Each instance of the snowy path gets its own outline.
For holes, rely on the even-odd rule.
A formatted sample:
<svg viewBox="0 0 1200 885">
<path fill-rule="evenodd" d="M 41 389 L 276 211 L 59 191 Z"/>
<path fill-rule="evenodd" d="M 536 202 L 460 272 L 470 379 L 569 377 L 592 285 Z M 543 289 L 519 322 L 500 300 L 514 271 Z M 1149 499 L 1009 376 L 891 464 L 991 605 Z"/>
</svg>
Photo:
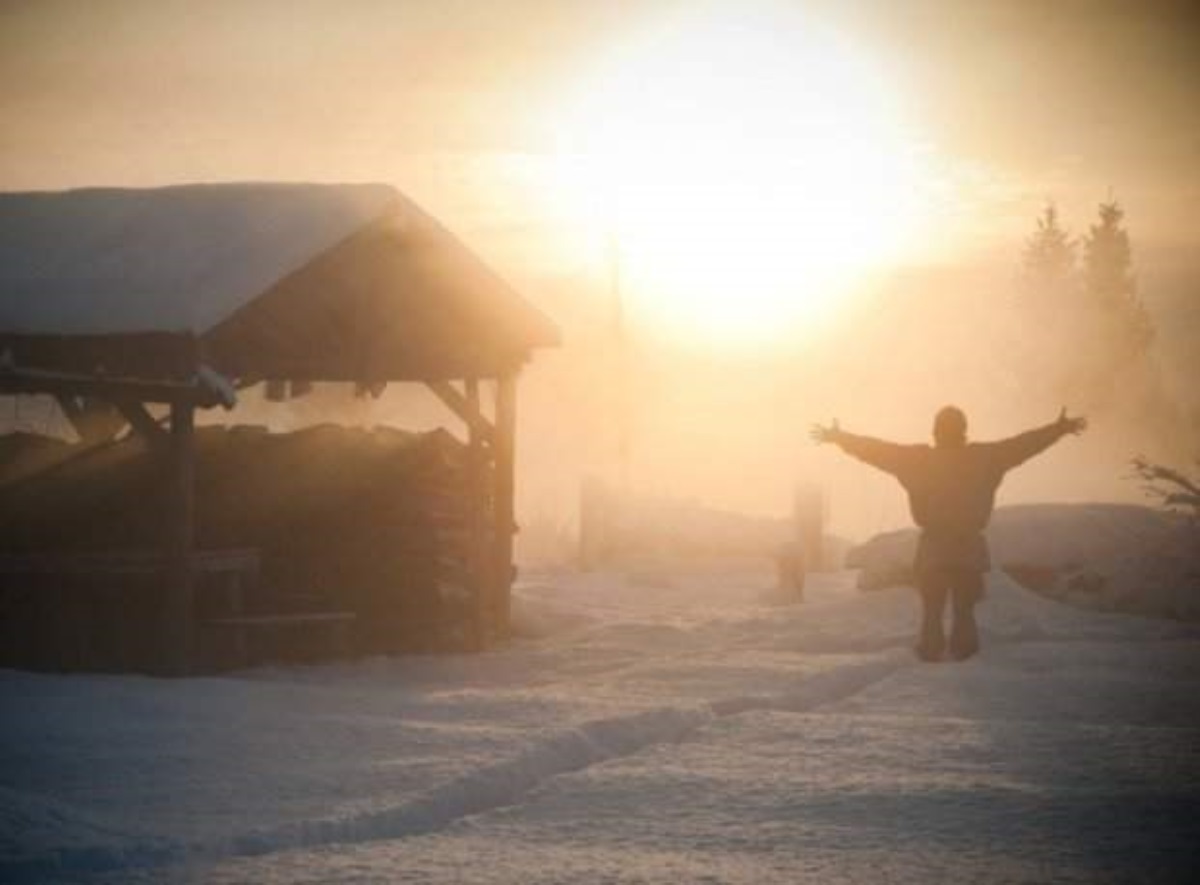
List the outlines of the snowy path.
<svg viewBox="0 0 1200 885">
<path fill-rule="evenodd" d="M 60 677 L 0 673 L 0 881 L 423 882 L 576 882 L 1185 881 L 1200 862 L 1200 631 L 1175 624 L 1077 612 L 1040 599 L 997 577 L 982 611 L 985 653 L 964 665 L 917 665 L 908 650 L 915 610 L 907 591 L 858 594 L 845 574 L 818 581 L 804 606 L 773 606 L 762 592 L 766 577 L 729 574 L 651 587 L 609 576 L 555 576 L 520 588 L 520 622 L 536 636 L 483 656 L 370 661 L 333 667 L 260 670 L 233 678 L 170 682 L 128 677 Z"/>
</svg>

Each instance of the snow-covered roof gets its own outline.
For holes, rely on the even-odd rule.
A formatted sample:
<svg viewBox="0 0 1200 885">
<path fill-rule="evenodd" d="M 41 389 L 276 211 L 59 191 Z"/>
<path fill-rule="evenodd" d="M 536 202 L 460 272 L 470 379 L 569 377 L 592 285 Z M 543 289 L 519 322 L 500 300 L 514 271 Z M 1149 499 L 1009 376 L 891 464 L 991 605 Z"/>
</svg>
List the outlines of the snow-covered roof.
<svg viewBox="0 0 1200 885">
<path fill-rule="evenodd" d="M 17 368 L 139 377 L 191 376 L 200 361 L 231 378 L 302 378 L 310 380 L 416 380 L 496 376 L 521 364 L 532 348 L 558 344 L 558 329 L 439 223 L 389 185 L 197 184 L 145 190 L 91 189 L 54 193 L 0 193 L 0 351 L 10 352 Z"/>
<path fill-rule="evenodd" d="M 12 334 L 122 334 L 152 332 L 206 332 L 280 279 L 406 200 L 387 185 L 257 184 L 191 185 L 139 190 L 102 188 L 67 191 L 0 194 L 0 332 Z"/>
</svg>

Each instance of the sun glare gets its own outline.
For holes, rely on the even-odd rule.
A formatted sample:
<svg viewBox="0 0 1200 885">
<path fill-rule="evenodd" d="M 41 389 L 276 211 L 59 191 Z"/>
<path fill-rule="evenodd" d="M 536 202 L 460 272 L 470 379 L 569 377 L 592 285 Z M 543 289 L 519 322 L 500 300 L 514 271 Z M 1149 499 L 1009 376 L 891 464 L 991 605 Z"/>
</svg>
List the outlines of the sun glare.
<svg viewBox="0 0 1200 885">
<path fill-rule="evenodd" d="M 921 217 L 919 156 L 899 125 L 897 104 L 880 75 L 834 37 L 784 13 L 694 17 L 648 33 L 612 57 L 572 101 L 562 131 L 562 184 L 601 235 L 613 242 L 619 261 L 622 292 L 634 311 L 675 332 L 722 341 L 761 341 L 819 317 L 850 289 L 856 279 L 894 258 L 917 231 Z"/>
</svg>

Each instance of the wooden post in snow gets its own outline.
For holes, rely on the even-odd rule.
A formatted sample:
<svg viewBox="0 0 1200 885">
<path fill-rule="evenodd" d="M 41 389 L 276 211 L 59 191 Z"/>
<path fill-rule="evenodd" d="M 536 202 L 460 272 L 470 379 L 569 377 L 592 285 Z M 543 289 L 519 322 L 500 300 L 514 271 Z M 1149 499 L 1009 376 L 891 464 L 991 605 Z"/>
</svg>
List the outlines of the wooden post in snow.
<svg viewBox="0 0 1200 885">
<path fill-rule="evenodd" d="M 517 373 L 513 372 L 499 378 L 496 388 L 494 450 L 494 559 L 492 567 L 493 612 L 496 628 L 502 636 L 508 634 L 510 623 L 511 591 L 514 573 L 513 560 L 514 538 L 517 528 L 515 517 L 515 453 Z"/>
<path fill-rule="evenodd" d="M 809 483 L 802 483 L 796 487 L 794 495 L 794 520 L 797 536 L 808 571 L 823 571 L 826 567 L 823 554 L 824 522 L 825 501 L 822 490 L 819 486 Z"/>
<path fill-rule="evenodd" d="M 194 623 L 192 558 L 195 530 L 194 497 L 195 465 L 194 406 L 189 400 L 177 399 L 171 403 L 171 420 L 166 488 L 165 591 L 163 642 L 165 647 L 164 668 L 169 675 L 186 676 L 193 668 Z"/>
<path fill-rule="evenodd" d="M 491 585 L 487 538 L 487 488 L 484 437 L 478 422 L 468 421 L 468 446 L 469 544 L 469 568 L 473 601 L 473 618 L 474 644 L 477 650 L 485 649 L 490 633 L 490 611 L 489 598 Z M 467 412 L 477 416 L 481 413 L 478 378 L 467 378 L 465 384 Z"/>
</svg>

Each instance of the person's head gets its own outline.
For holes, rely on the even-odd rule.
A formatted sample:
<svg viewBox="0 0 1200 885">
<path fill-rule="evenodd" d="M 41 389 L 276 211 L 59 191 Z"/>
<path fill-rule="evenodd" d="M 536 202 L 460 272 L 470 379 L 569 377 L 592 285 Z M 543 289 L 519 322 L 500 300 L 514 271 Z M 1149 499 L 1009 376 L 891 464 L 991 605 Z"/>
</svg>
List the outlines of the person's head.
<svg viewBox="0 0 1200 885">
<path fill-rule="evenodd" d="M 952 447 L 965 445 L 967 434 L 967 419 L 962 410 L 954 406 L 945 406 L 937 412 L 934 420 L 933 433 L 935 444 L 939 447 Z"/>
</svg>

